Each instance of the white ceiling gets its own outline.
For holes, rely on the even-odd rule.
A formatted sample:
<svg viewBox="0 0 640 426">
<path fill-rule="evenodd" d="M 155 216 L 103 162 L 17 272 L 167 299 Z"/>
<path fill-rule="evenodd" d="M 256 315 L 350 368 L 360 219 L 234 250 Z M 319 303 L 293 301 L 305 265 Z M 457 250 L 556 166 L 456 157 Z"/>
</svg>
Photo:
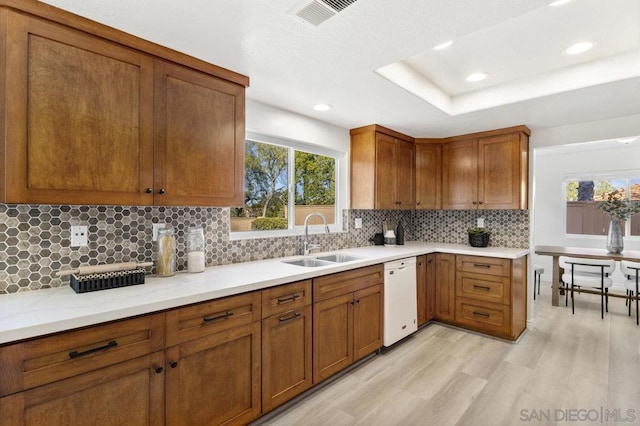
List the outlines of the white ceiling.
<svg viewBox="0 0 640 426">
<path fill-rule="evenodd" d="M 640 114 L 640 0 L 575 0 L 560 7 L 549 7 L 550 0 L 359 0 L 317 27 L 299 19 L 291 12 L 303 3 L 298 0 L 112 0 L 46 0 L 53 5 L 249 76 L 252 82 L 246 97 L 347 128 L 377 123 L 417 137 L 439 137 L 522 124 L 534 129 L 636 114 Z M 597 42 L 595 48 L 582 55 L 569 57 L 561 52 L 571 44 L 585 39 Z M 475 70 L 489 73 L 488 79 L 472 85 L 463 79 Z M 334 109 L 322 113 L 312 110 L 315 103 L 330 103 Z M 435 52 L 431 48 L 452 38 L 455 42 L 449 49 Z M 404 83 L 387 79 L 405 77 Z M 406 91 L 417 88 L 416 95 Z"/>
</svg>

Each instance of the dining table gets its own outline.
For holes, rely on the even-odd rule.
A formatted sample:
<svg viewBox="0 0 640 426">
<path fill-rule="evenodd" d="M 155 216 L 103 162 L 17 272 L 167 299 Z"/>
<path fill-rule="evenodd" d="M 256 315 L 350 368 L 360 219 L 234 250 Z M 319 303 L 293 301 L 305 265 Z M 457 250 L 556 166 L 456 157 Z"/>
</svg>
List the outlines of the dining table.
<svg viewBox="0 0 640 426">
<path fill-rule="evenodd" d="M 621 253 L 609 253 L 606 249 L 575 247 L 555 246 L 547 245 L 537 245 L 534 250 L 536 254 L 550 256 L 552 257 L 552 306 L 559 306 L 560 285 L 561 269 L 559 265 L 559 257 L 564 256 L 578 258 L 601 259 L 619 261 L 627 261 L 640 262 L 640 251 L 629 251 L 625 250 Z"/>
</svg>

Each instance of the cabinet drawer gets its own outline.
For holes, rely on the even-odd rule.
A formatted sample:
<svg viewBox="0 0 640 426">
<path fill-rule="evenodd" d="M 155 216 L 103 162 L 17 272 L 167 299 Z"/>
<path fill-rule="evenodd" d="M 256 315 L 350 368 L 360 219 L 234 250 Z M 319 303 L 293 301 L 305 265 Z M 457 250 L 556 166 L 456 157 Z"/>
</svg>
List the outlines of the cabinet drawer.
<svg viewBox="0 0 640 426">
<path fill-rule="evenodd" d="M 478 331 L 505 337 L 510 336 L 511 311 L 509 306 L 487 302 L 477 301 L 459 297 L 456 300 L 456 320 L 459 325 Z"/>
<path fill-rule="evenodd" d="M 325 276 L 313 279 L 313 298 L 314 302 L 324 300 L 352 292 L 375 285 L 384 283 L 384 266 L 380 264 Z"/>
<path fill-rule="evenodd" d="M 511 297 L 510 284 L 511 278 L 466 272 L 459 272 L 456 276 L 456 295 L 473 299 L 509 305 Z"/>
<path fill-rule="evenodd" d="M 279 286 L 263 290 L 262 293 L 262 318 L 267 318 L 271 316 L 311 304 L 312 299 L 311 294 L 311 279 L 303 281 Z"/>
<path fill-rule="evenodd" d="M 0 396 L 6 395 L 81 374 L 160 350 L 164 348 L 164 314 L 156 314 L 87 328 L 6 346 L 0 348 Z"/>
<path fill-rule="evenodd" d="M 166 337 L 167 347 L 173 345 L 219 332 L 237 326 L 248 324 L 261 319 L 261 291 L 253 292 L 197 304 L 192 306 L 176 309 L 166 313 Z"/>
<path fill-rule="evenodd" d="M 490 275 L 510 277 L 511 273 L 511 260 L 507 259 L 487 257 L 457 255 L 456 258 L 456 269 L 457 271 L 478 273 Z"/>
</svg>

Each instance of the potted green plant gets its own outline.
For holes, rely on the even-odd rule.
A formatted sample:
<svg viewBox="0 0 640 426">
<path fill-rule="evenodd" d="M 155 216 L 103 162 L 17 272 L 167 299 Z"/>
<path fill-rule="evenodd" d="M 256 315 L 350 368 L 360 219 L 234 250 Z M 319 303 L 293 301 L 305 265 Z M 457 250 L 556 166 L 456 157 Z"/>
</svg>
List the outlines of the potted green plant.
<svg viewBox="0 0 640 426">
<path fill-rule="evenodd" d="M 640 202 L 629 200 L 622 191 L 616 189 L 607 194 L 606 200 L 599 202 L 597 207 L 609 215 L 611 219 L 606 244 L 607 251 L 611 253 L 621 253 L 624 247 L 622 229 L 622 223 L 634 215 L 640 213 Z"/>
<path fill-rule="evenodd" d="M 487 247 L 489 242 L 490 233 L 486 229 L 482 227 L 477 227 L 475 228 L 468 228 L 467 231 L 469 240 L 469 244 L 473 247 Z"/>
</svg>

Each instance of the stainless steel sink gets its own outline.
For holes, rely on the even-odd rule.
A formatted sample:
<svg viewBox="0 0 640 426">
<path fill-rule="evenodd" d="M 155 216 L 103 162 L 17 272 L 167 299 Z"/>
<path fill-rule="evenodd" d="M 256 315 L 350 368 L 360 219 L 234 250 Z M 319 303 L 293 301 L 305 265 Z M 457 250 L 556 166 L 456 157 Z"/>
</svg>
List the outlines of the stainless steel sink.
<svg viewBox="0 0 640 426">
<path fill-rule="evenodd" d="M 305 259 L 300 259 L 283 261 L 281 262 L 293 265 L 305 267 L 317 267 L 330 265 L 335 262 L 326 261 L 313 258 L 303 258 Z"/>
<path fill-rule="evenodd" d="M 317 257 L 318 260 L 327 261 L 337 263 L 349 262 L 352 261 L 359 260 L 362 258 L 354 256 L 345 254 L 336 253 L 338 254 L 335 254 Z"/>
</svg>

